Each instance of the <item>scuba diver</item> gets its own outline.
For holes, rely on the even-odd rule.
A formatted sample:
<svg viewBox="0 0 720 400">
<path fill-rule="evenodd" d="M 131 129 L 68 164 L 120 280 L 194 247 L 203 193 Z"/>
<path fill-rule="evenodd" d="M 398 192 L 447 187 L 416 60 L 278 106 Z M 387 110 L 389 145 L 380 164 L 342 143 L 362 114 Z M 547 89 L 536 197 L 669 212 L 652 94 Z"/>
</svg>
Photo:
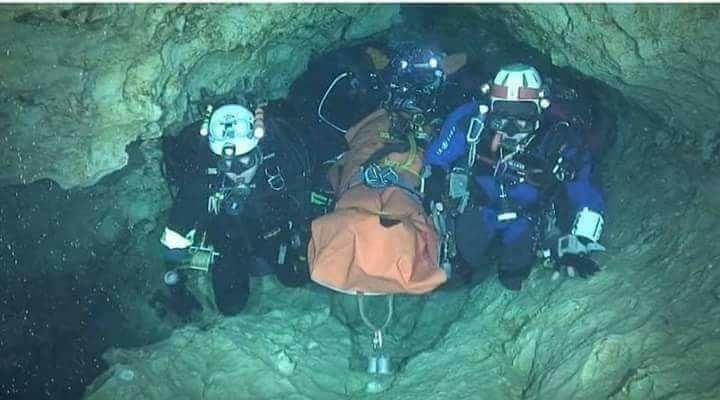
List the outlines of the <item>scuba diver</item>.
<svg viewBox="0 0 720 400">
<path fill-rule="evenodd" d="M 214 309 L 225 315 L 238 314 L 244 307 L 249 297 L 249 277 L 251 273 L 264 274 L 270 267 L 282 283 L 290 287 L 304 284 L 308 279 L 305 251 L 308 228 L 307 199 L 312 171 L 308 150 L 298 129 L 279 118 L 265 117 L 266 106 L 256 108 L 254 113 L 239 104 L 226 104 L 214 110 L 209 105 L 199 131 L 192 136 L 194 158 L 183 171 L 167 225 L 160 240 L 164 247 L 163 256 L 170 266 L 164 278 L 168 286 L 184 281 L 190 282 L 189 288 L 204 308 Z"/>
<path fill-rule="evenodd" d="M 468 59 L 464 53 L 447 55 L 435 50 L 402 44 L 391 58 L 375 47 L 366 47 L 366 53 L 370 58 L 375 69 L 366 81 L 372 84 L 373 97 L 379 100 L 379 109 L 348 129 L 344 129 L 326 118 L 323 114 L 324 103 L 335 86 L 344 78 L 353 79 L 350 71 L 338 75 L 328 88 L 318 106 L 318 117 L 344 135 L 349 150 L 325 165 L 327 169 L 326 190 L 338 202 L 348 188 L 358 183 L 376 189 L 391 187 L 399 187 L 421 200 L 423 196 L 425 179 L 429 173 L 424 169 L 413 171 L 415 160 L 422 160 L 424 149 L 438 132 L 441 125 L 439 97 L 443 94 L 448 77 L 462 69 Z M 411 179 L 402 178 L 404 173 L 410 173 Z M 443 266 L 447 274 L 450 267 L 446 262 Z"/>
<path fill-rule="evenodd" d="M 348 120 L 344 114 L 350 114 L 354 123 L 360 121 L 355 115 L 360 108 L 364 113 L 362 117 L 379 108 L 387 110 L 393 118 L 391 132 L 398 132 L 402 135 L 407 131 L 411 131 L 419 140 L 427 142 L 432 132 L 427 129 L 438 131 L 443 120 L 438 117 L 443 114 L 440 98 L 443 94 L 447 85 L 448 76 L 454 74 L 465 65 L 467 58 L 464 53 L 448 55 L 436 50 L 407 43 L 400 43 L 391 49 L 391 57 L 377 47 L 366 47 L 364 67 L 349 68 L 336 76 L 322 97 L 317 109 L 317 115 L 320 120 L 340 133 L 345 134 L 349 129 L 337 120 Z M 344 113 L 333 104 L 346 104 L 350 98 L 354 105 L 358 105 Z M 328 118 L 328 114 L 335 117 Z"/>
<path fill-rule="evenodd" d="M 464 61 L 464 55 L 441 56 L 434 52 L 413 49 L 397 54 L 374 79 L 385 91 L 378 109 L 348 129 L 336 126 L 343 134 L 348 150 L 331 165 L 327 174 L 327 181 L 334 199 L 334 206 L 331 212 L 312 221 L 308 257 L 311 279 L 321 285 L 341 293 L 355 295 L 362 320 L 372 332 L 372 353 L 368 357 L 368 372 L 375 374 L 389 374 L 391 369 L 389 356 L 384 349 L 383 330 L 392 322 L 394 294 L 422 294 L 431 291 L 447 280 L 446 274 L 438 263 L 438 240 L 432 220 L 423 210 L 423 149 L 440 126 L 431 124 L 436 117 L 437 97 L 443 88 L 446 75 L 459 69 Z M 365 295 L 382 295 L 387 297 L 388 313 L 383 324 L 375 324 L 365 315 L 363 299 Z M 323 100 L 317 114 L 324 119 L 322 112 Z"/>
<path fill-rule="evenodd" d="M 432 167 L 427 196 L 432 210 L 442 213 L 447 225 L 443 258 L 447 260 L 457 255 L 474 269 L 488 264 L 491 252 L 499 258 L 498 276 L 501 283 L 510 290 L 520 290 L 522 281 L 528 277 L 537 253 L 555 262 L 557 270 L 553 275 L 554 280 L 562 272 L 570 276 L 588 277 L 600 269 L 589 254 L 604 249 L 599 243 L 603 228 L 605 204 L 602 194 L 591 178 L 593 158 L 583 139 L 579 126 L 568 121 L 547 118 L 549 105 L 548 92 L 537 70 L 533 66 L 517 63 L 501 67 L 491 84 L 483 85 L 483 92 L 489 94 L 489 101 L 471 101 L 459 107 L 448 116 L 438 136 L 430 145 L 425 154 L 425 162 Z"/>
</svg>

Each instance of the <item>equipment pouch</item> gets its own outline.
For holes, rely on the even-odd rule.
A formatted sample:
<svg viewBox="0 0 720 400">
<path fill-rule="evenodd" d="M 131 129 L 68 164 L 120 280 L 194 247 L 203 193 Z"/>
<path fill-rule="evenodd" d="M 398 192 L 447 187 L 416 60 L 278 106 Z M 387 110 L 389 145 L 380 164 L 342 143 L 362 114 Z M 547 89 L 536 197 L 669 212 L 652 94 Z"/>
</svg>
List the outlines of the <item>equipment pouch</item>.
<svg viewBox="0 0 720 400">
<path fill-rule="evenodd" d="M 450 171 L 449 184 L 449 197 L 453 199 L 461 199 L 467 197 L 469 194 L 468 187 L 468 183 L 469 177 L 466 169 L 461 167 L 455 167 Z"/>
</svg>

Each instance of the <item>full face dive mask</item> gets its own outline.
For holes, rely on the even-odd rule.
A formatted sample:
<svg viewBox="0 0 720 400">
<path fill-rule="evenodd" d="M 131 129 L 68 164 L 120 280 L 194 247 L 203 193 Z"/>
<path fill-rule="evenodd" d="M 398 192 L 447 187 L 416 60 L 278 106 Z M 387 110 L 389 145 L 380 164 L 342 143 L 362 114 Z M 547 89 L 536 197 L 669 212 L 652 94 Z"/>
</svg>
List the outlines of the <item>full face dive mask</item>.
<svg viewBox="0 0 720 400">
<path fill-rule="evenodd" d="M 432 111 L 436 105 L 436 99 L 444 87 L 446 76 L 441 66 L 442 56 L 429 50 L 415 49 L 401 52 L 391 63 L 392 75 L 389 91 L 389 99 L 386 106 L 394 111 L 403 111 L 411 113 L 423 113 Z"/>
</svg>

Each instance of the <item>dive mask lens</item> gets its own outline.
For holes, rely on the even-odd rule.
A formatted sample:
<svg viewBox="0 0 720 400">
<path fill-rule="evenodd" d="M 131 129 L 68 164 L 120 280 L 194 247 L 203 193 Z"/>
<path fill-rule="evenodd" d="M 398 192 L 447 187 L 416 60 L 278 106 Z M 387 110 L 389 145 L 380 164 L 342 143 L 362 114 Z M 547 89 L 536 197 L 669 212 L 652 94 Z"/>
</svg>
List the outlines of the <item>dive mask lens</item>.
<svg viewBox="0 0 720 400">
<path fill-rule="evenodd" d="M 501 147 L 506 151 L 513 152 L 517 150 L 520 145 L 523 141 L 528 135 L 527 133 L 518 134 L 510 135 L 503 133 L 501 133 Z"/>
<path fill-rule="evenodd" d="M 503 130 L 508 124 L 510 119 L 506 118 L 497 116 L 493 116 L 490 120 L 489 122 L 489 126 L 494 130 L 499 131 Z"/>
<path fill-rule="evenodd" d="M 513 123 L 515 128 L 515 132 L 520 133 L 528 133 L 533 131 L 535 127 L 535 122 L 527 119 L 516 119 L 512 120 Z"/>
<path fill-rule="evenodd" d="M 525 134 L 532 133 L 535 129 L 536 121 L 534 120 L 522 118 L 501 116 L 496 116 L 489 121 L 489 126 L 496 131 L 500 131 L 508 135 L 513 136 L 517 134 Z"/>
</svg>

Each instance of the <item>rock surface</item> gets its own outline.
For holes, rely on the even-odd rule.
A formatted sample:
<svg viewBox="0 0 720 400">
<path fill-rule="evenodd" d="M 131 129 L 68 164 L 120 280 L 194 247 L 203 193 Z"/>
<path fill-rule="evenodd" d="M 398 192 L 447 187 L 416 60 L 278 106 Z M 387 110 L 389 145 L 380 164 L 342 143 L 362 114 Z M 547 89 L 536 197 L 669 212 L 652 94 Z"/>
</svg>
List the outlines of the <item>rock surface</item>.
<svg viewBox="0 0 720 400">
<path fill-rule="evenodd" d="M 159 137 L 164 129 L 173 124 L 182 124 L 196 116 L 203 100 L 220 97 L 279 98 L 286 92 L 293 79 L 303 72 L 312 53 L 325 51 L 343 40 L 353 40 L 388 28 L 399 9 L 392 5 L 200 4 L 180 5 L 117 4 L 113 5 L 42 5 L 0 6 L 0 124 L 3 135 L 0 153 L 0 184 L 27 183 L 44 178 L 53 179 L 64 188 L 91 185 L 107 174 L 124 167 L 129 159 L 125 147 L 133 141 Z"/>
<path fill-rule="evenodd" d="M 716 163 L 720 158 L 720 128 L 717 123 L 717 114 L 720 110 L 720 38 L 720 6 L 712 4 L 503 4 L 501 17 L 517 37 L 549 55 L 556 66 L 568 66 L 608 84 L 671 127 L 687 147 L 702 161 Z M 497 9 L 490 6 L 474 6 L 477 13 L 484 16 L 498 16 Z"/>
</svg>

